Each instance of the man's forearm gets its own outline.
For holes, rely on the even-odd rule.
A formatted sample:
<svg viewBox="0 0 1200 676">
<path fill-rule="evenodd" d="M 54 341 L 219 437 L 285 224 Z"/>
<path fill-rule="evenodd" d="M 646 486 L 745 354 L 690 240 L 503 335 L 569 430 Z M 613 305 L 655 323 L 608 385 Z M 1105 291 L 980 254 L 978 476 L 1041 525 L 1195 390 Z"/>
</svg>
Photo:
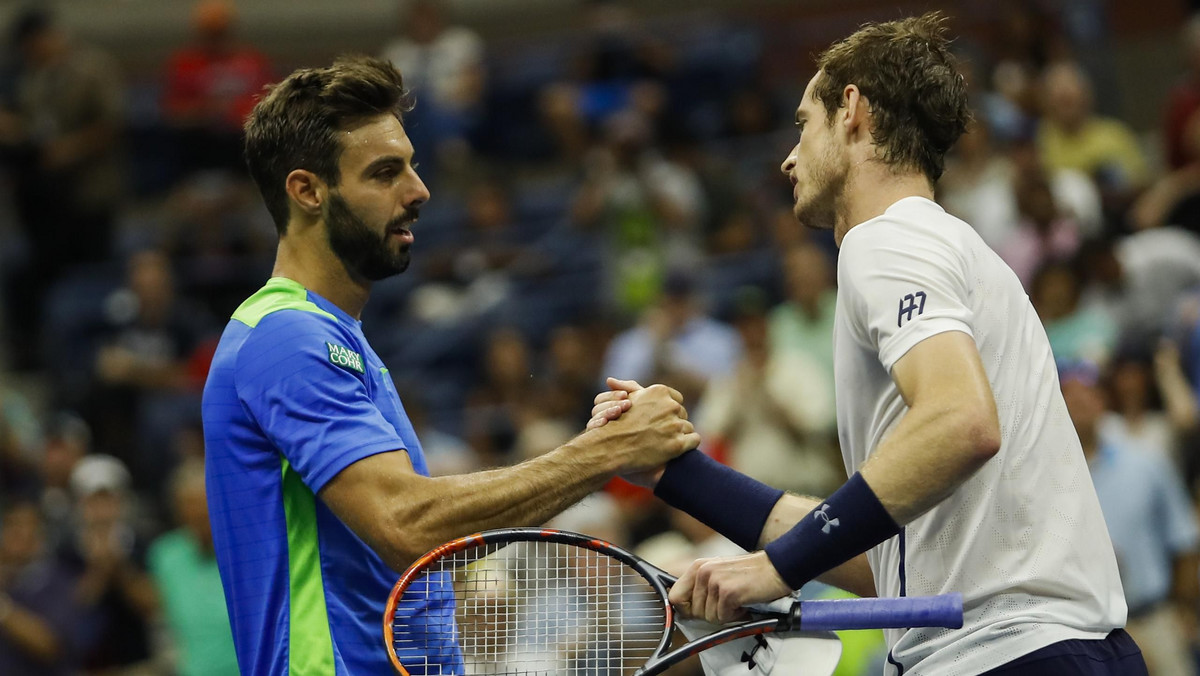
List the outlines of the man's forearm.
<svg viewBox="0 0 1200 676">
<path fill-rule="evenodd" d="M 999 451 L 998 431 L 994 435 L 980 419 L 969 411 L 913 407 L 859 470 L 890 516 L 901 526 L 912 521 L 947 498 Z"/>
<path fill-rule="evenodd" d="M 346 523 L 361 536 L 397 571 L 402 571 L 425 552 L 452 539 L 491 528 L 539 525 L 600 487 L 615 474 L 615 469 L 594 452 L 579 452 L 570 442 L 559 449 L 516 466 L 457 475 L 430 478 L 366 459 L 343 471 L 374 473 L 369 480 L 377 483 L 376 488 L 362 494 L 343 494 L 337 486 L 331 486 L 321 494 Z M 374 507 L 365 502 L 374 497 Z"/>
<path fill-rule="evenodd" d="M 412 512 L 421 512 L 413 526 L 430 547 L 461 535 L 491 528 L 526 525 L 540 525 L 589 494 L 599 489 L 616 474 L 616 469 L 583 458 L 592 457 L 582 453 L 573 456 L 572 441 L 563 448 L 515 466 L 461 475 L 431 478 L 428 496 L 432 503 L 441 503 L 434 509 L 412 508 Z"/>
<path fill-rule="evenodd" d="M 820 506 L 822 500 L 812 497 L 787 494 L 778 501 L 768 517 L 758 543 L 760 548 L 787 532 L 812 510 Z M 864 597 L 872 597 L 877 595 L 873 576 L 865 553 L 818 576 L 819 581 L 845 590 Z"/>
</svg>

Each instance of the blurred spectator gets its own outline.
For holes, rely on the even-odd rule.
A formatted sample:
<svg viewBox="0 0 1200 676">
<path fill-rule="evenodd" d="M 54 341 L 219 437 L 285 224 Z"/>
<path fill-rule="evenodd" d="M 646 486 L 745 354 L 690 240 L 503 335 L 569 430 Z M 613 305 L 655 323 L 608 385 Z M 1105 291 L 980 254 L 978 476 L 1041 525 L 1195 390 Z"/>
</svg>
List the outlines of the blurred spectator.
<svg viewBox="0 0 1200 676">
<path fill-rule="evenodd" d="M 1069 414 L 1077 430 L 1115 550 L 1129 612 L 1126 628 L 1141 648 L 1150 671 L 1157 676 L 1189 676 L 1195 673 L 1188 645 L 1190 631 L 1196 628 L 1196 611 L 1200 596 L 1200 570 L 1197 553 L 1200 542 L 1200 529 L 1185 487 L 1166 459 L 1160 455 L 1144 453 L 1104 438 L 1099 427 L 1105 409 L 1104 397 L 1098 381 L 1098 369 L 1092 364 L 1077 363 L 1060 366 L 1060 379 Z"/>
<path fill-rule="evenodd" d="M 1069 259 L 1080 247 L 1081 239 L 1078 224 L 1060 211 L 1046 177 L 1039 173 L 1022 173 L 1016 179 L 1013 186 L 1020 221 L 1018 227 L 997 250 L 1000 255 L 1019 278 L 1024 288 L 1030 289 L 1034 274 L 1045 263 Z"/>
<path fill-rule="evenodd" d="M 515 221 L 510 198 L 512 188 L 497 180 L 481 180 L 472 186 L 467 195 L 466 231 L 460 236 L 451 238 L 442 246 L 430 251 L 419 264 L 423 283 L 413 292 L 412 309 L 419 318 L 434 323 L 463 320 L 481 316 L 512 298 L 514 278 L 536 272 L 544 263 L 526 244 L 527 238 Z"/>
<path fill-rule="evenodd" d="M 1194 477 L 1198 468 L 1194 466 L 1199 459 L 1195 452 L 1196 432 L 1200 430 L 1200 399 L 1188 380 L 1178 345 L 1171 339 L 1164 339 L 1158 344 L 1153 357 L 1154 377 L 1167 419 L 1176 437 L 1174 460 L 1187 477 Z M 1185 447 L 1189 442 L 1193 444 L 1192 452 L 1185 452 Z"/>
<path fill-rule="evenodd" d="M 40 469 L 41 490 L 39 504 L 43 515 L 46 540 L 52 550 L 58 551 L 68 544 L 73 535 L 75 501 L 71 491 L 70 480 L 77 463 L 92 450 L 92 431 L 83 419 L 72 412 L 60 411 L 53 416 L 47 426 L 46 439 L 42 453 Z"/>
<path fill-rule="evenodd" d="M 205 331 L 203 315 L 176 295 L 171 264 L 162 251 L 146 250 L 134 254 L 128 261 L 125 286 L 112 294 L 105 303 L 108 324 L 95 357 L 95 384 L 90 409 L 98 449 L 125 457 L 137 471 L 138 487 L 153 485 L 167 475 L 172 461 L 161 452 L 169 440 L 170 430 L 152 430 L 148 426 L 168 424 L 167 411 L 175 396 L 189 396 L 181 404 L 196 403 L 203 374 L 189 370 L 188 363 Z M 161 417 L 150 416 L 151 407 Z"/>
<path fill-rule="evenodd" d="M 408 5 L 408 11 L 402 13 L 398 25 L 401 34 L 384 46 L 381 56 L 395 65 L 403 75 L 405 84 L 421 102 L 413 111 L 406 113 L 405 126 L 418 149 L 433 153 L 440 160 L 448 160 L 447 154 L 463 150 L 467 136 L 476 123 L 486 86 L 485 51 L 483 40 L 472 30 L 462 25 L 449 25 L 443 13 L 445 0 L 415 0 Z"/>
<path fill-rule="evenodd" d="M 990 247 L 998 251 L 1013 237 L 1020 223 L 1015 185 L 1019 177 L 1032 172 L 1045 175 L 1055 202 L 1065 217 L 1072 217 L 1085 237 L 1099 235 L 1103 227 L 1103 215 L 1100 193 L 1090 177 L 1074 169 L 1043 170 L 1034 144 L 1024 139 L 1014 139 L 1005 153 L 993 146 L 986 122 L 976 121 L 959 141 L 947 161 L 947 171 L 938 185 L 938 198 L 947 211 L 971 224 Z"/>
<path fill-rule="evenodd" d="M 1143 230 L 1167 225 L 1179 227 L 1200 235 L 1200 161 L 1191 161 L 1160 176 L 1134 201 L 1127 216 L 1128 224 L 1132 230 Z M 1181 125 L 1177 144 L 1191 155 L 1200 158 L 1200 109 L 1194 111 Z"/>
<path fill-rule="evenodd" d="M 467 442 L 452 434 L 442 431 L 430 424 L 424 394 L 416 387 L 397 387 L 406 414 L 419 440 L 431 476 L 442 476 L 468 473 L 485 468 L 481 458 Z"/>
<path fill-rule="evenodd" d="M 263 279 L 269 276 L 274 260 L 277 235 L 252 183 L 231 174 L 215 171 L 198 172 L 178 183 L 167 196 L 162 211 L 162 222 L 157 231 L 157 242 L 173 262 L 178 275 L 178 291 L 204 305 L 210 316 L 228 317 L 243 300 L 259 288 Z"/>
<path fill-rule="evenodd" d="M 1094 115 L 1091 85 L 1085 73 L 1073 62 L 1060 62 L 1048 66 L 1042 77 L 1042 111 L 1044 116 L 1039 126 L 1037 140 L 1044 165 L 1049 169 L 1071 168 L 1084 172 L 1096 180 L 1105 194 L 1119 196 L 1128 195 L 1145 184 L 1147 179 L 1146 162 L 1134 133 L 1127 125 L 1115 119 Z"/>
<path fill-rule="evenodd" d="M 638 544 L 634 553 L 670 573 L 680 575 L 698 558 L 716 557 L 743 554 L 743 550 L 735 544 L 695 518 L 680 510 L 672 508 L 667 508 L 671 530 L 645 540 Z"/>
<path fill-rule="evenodd" d="M 582 157 L 592 138 L 594 130 L 607 120 L 620 115 L 632 115 L 646 120 L 651 130 L 656 129 L 658 121 L 667 109 L 667 95 L 664 80 L 672 65 L 669 52 L 642 28 L 633 10 L 609 0 L 598 0 L 588 3 L 581 15 L 583 26 L 576 33 L 576 51 L 567 78 L 549 85 L 541 92 L 540 109 L 544 122 L 565 157 L 572 160 Z"/>
<path fill-rule="evenodd" d="M 266 56 L 252 47 L 235 42 L 236 8 L 227 0 L 201 0 L 194 5 L 192 13 L 193 40 L 191 44 L 177 50 L 170 56 L 165 72 L 165 88 L 162 104 L 166 122 L 177 135 L 184 175 L 198 169 L 215 168 L 245 173 L 242 157 L 242 125 L 265 86 L 272 81 L 271 67 Z"/>
<path fill-rule="evenodd" d="M 109 56 L 74 42 L 46 10 L 33 8 L 18 15 L 12 27 L 12 39 L 20 54 L 22 66 L 17 79 L 15 109 L 0 111 L 0 144 L 8 148 L 13 159 L 14 203 L 29 250 L 29 259 L 14 286 L 23 291 L 12 295 L 12 327 L 34 332 L 38 326 L 41 300 L 50 284 L 76 265 L 104 260 L 111 252 L 115 213 L 121 196 L 121 177 L 117 157 L 122 120 L 122 85 L 115 65 Z M 34 361 L 36 338 L 28 332 L 13 344 L 19 349 L 17 364 L 25 367 Z"/>
<path fill-rule="evenodd" d="M 769 485 L 806 495 L 827 495 L 845 481 L 845 470 L 835 442 L 836 426 L 832 380 L 825 366 L 815 361 L 812 355 L 794 350 L 773 352 L 769 349 L 765 294 L 757 289 L 744 289 L 734 323 L 745 351 L 731 373 L 710 379 L 695 416 L 695 426 L 712 448 L 721 447 L 727 463 L 737 470 Z"/>
<path fill-rule="evenodd" d="M 1096 304 L 1085 306 L 1080 305 L 1082 280 L 1074 266 L 1061 261 L 1048 263 L 1040 268 L 1032 280 L 1029 292 L 1032 303 L 1044 326 L 1055 358 L 1072 360 L 1077 359 L 1087 360 L 1098 364 L 1107 364 L 1118 340 L 1118 327 L 1105 308 Z"/>
<path fill-rule="evenodd" d="M 986 121 L 977 118 L 955 145 L 947 161 L 946 171 L 937 186 L 938 200 L 947 211 L 972 225 L 991 248 L 996 249 L 1011 237 L 1018 222 L 1012 185 L 1014 170 L 1011 162 L 1004 154 L 997 151 L 992 143 L 992 134 Z"/>
<path fill-rule="evenodd" d="M 635 313 L 648 306 L 657 296 L 666 270 L 698 265 L 704 255 L 700 226 L 707 208 L 704 191 L 697 175 L 688 167 L 666 159 L 654 148 L 652 131 L 646 118 L 638 114 L 627 112 L 611 117 L 605 124 L 605 145 L 594 149 L 585 160 L 585 176 L 573 206 L 573 219 L 583 228 L 600 233 L 606 240 L 606 254 L 613 306 L 620 310 Z"/>
<path fill-rule="evenodd" d="M 1109 412 L 1100 420 L 1099 431 L 1101 439 L 1125 449 L 1154 454 L 1165 459 L 1178 469 L 1182 469 L 1183 464 L 1179 455 L 1179 432 L 1161 406 L 1162 388 L 1158 387 L 1153 353 L 1147 349 L 1127 349 L 1117 353 L 1108 368 Z"/>
<path fill-rule="evenodd" d="M 16 390 L 0 385 L 0 495 L 29 495 L 37 483 L 36 473 L 41 443 L 41 432 L 39 423 L 27 398 Z"/>
<path fill-rule="evenodd" d="M 81 459 L 72 472 L 70 482 L 76 500 L 74 541 L 62 552 L 64 563 L 77 577 L 75 601 L 81 609 L 73 625 L 73 632 L 79 639 L 79 656 L 83 669 L 90 671 L 118 670 L 143 666 L 151 659 L 149 627 L 160 606 L 157 593 L 143 566 L 145 544 L 137 528 L 129 472 L 121 462 L 112 456 L 94 454 Z"/>
<path fill-rule="evenodd" d="M 468 396 L 465 413 L 467 439 L 486 466 L 512 463 L 518 436 L 534 402 L 533 376 L 529 344 L 525 337 L 515 329 L 496 329 L 488 336 L 484 353 L 484 378 Z"/>
<path fill-rule="evenodd" d="M 1167 103 L 1162 128 L 1168 169 L 1177 170 L 1197 163 L 1200 159 L 1200 146 L 1196 144 L 1195 115 L 1200 109 L 1200 14 L 1194 14 L 1184 25 L 1180 35 L 1186 72 L 1172 90 Z"/>
<path fill-rule="evenodd" d="M 239 672 L 223 590 L 214 553 L 206 499 L 203 461 L 189 459 L 177 468 L 168 485 L 178 528 L 161 536 L 151 545 L 147 554 L 148 568 L 161 598 L 167 626 L 176 650 L 176 673 L 180 676 L 222 676 Z"/>
<path fill-rule="evenodd" d="M 77 657 L 73 643 L 79 636 L 78 626 L 79 610 L 72 597 L 73 579 L 49 554 L 43 539 L 42 518 L 35 504 L 30 502 L 13 502 L 3 508 L 3 517 L 0 521 L 0 672 L 8 676 L 66 676 L 75 672 L 72 668 Z"/>
<path fill-rule="evenodd" d="M 1184 293 L 1200 284 L 1200 237 L 1178 228 L 1164 227 L 1138 232 L 1118 240 L 1107 238 L 1087 243 L 1081 250 L 1082 263 L 1088 275 L 1083 302 L 1111 313 L 1119 326 L 1120 343 L 1150 345 L 1173 323 L 1176 306 Z"/>
<path fill-rule="evenodd" d="M 593 332 L 579 326 L 566 324 L 552 330 L 546 351 L 545 386 L 551 396 L 556 411 L 576 429 L 584 427 L 590 417 L 592 398 L 595 393 L 595 384 L 599 378 L 600 357 L 595 347 L 597 339 Z"/>
<path fill-rule="evenodd" d="M 684 399 L 696 405 L 709 380 L 732 372 L 742 353 L 741 340 L 733 328 L 708 316 L 701 311 L 692 278 L 689 273 L 673 272 L 666 279 L 662 300 L 642 313 L 640 324 L 617 335 L 608 346 L 601 372 L 601 376 L 635 380 L 641 383 L 664 383 L 674 387 L 684 395 Z"/>
<path fill-rule="evenodd" d="M 617 505 L 612 497 L 599 491 L 588 496 L 547 523 L 548 527 L 588 534 L 602 540 L 624 547 L 630 545 L 629 533 L 623 521 Z"/>
<path fill-rule="evenodd" d="M 773 356 L 794 353 L 803 355 L 822 368 L 826 377 L 823 382 L 828 386 L 828 396 L 833 397 L 833 329 L 836 306 L 836 290 L 833 283 L 835 273 L 830 258 L 816 245 L 809 243 L 795 246 L 782 253 L 782 259 L 786 299 L 770 311 L 768 344 Z"/>
</svg>

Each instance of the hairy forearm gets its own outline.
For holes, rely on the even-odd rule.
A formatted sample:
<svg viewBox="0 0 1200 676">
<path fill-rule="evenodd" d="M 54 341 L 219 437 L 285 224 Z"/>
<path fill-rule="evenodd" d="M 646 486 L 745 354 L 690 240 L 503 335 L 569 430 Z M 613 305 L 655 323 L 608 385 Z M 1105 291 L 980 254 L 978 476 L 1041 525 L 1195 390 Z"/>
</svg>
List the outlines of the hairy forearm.
<svg viewBox="0 0 1200 676">
<path fill-rule="evenodd" d="M 821 500 L 811 497 L 787 494 L 776 503 L 764 526 L 759 541 L 759 548 L 763 547 L 789 530 L 811 511 L 820 506 Z M 832 569 L 816 578 L 820 581 L 864 597 L 872 597 L 877 594 L 873 578 L 866 555 L 862 554 Z"/>
<path fill-rule="evenodd" d="M 432 489 L 446 504 L 439 508 L 425 510 L 418 522 L 435 540 L 443 541 L 447 538 L 484 529 L 504 526 L 539 525 L 604 485 L 615 473 L 588 464 L 565 450 L 533 459 L 517 466 L 464 475 L 442 477 L 431 479 Z"/>
<path fill-rule="evenodd" d="M 389 542 L 373 543 L 391 566 L 402 570 L 427 551 L 451 539 L 490 528 L 539 525 L 601 487 L 616 474 L 615 468 L 596 453 L 579 447 L 581 443 L 576 440 L 555 451 L 516 466 L 466 474 L 431 478 L 405 473 L 395 477 L 395 485 L 383 492 L 393 496 L 383 510 L 390 516 Z"/>
<path fill-rule="evenodd" d="M 948 497 L 998 452 L 1000 445 L 999 430 L 989 423 L 987 415 L 951 405 L 945 407 L 931 406 L 911 408 L 903 419 L 860 469 L 861 474 L 894 521 L 902 526 L 912 521 Z"/>
</svg>

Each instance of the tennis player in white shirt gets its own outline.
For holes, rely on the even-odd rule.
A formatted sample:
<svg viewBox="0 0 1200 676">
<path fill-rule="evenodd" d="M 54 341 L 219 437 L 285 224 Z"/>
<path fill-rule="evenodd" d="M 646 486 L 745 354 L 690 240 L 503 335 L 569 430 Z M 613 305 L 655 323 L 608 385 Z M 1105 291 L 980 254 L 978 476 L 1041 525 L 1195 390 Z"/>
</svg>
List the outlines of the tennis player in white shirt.
<svg viewBox="0 0 1200 676">
<path fill-rule="evenodd" d="M 1147 674 L 1139 648 L 1122 628 L 1127 614 L 1113 551 L 1080 445 L 1061 395 L 1047 336 L 1016 276 L 966 223 L 948 214 L 932 200 L 945 155 L 969 121 L 965 82 L 954 65 L 939 13 L 898 21 L 868 25 L 823 53 L 796 113 L 799 140 L 781 167 L 794 186 L 795 216 L 806 227 L 832 229 L 840 250 L 834 348 L 839 434 L 849 481 L 825 500 L 783 494 L 692 451 L 669 463 L 654 489 L 661 498 L 703 520 L 753 554 L 696 561 L 670 592 L 682 612 L 718 622 L 734 619 L 744 604 L 773 600 L 816 578 L 865 596 L 910 596 L 962 592 L 966 615 L 962 629 L 888 630 L 888 675 L 1020 674 L 1025 675 Z M 611 391 L 597 396 L 593 426 L 623 413 L 634 382 L 610 380 Z"/>
</svg>

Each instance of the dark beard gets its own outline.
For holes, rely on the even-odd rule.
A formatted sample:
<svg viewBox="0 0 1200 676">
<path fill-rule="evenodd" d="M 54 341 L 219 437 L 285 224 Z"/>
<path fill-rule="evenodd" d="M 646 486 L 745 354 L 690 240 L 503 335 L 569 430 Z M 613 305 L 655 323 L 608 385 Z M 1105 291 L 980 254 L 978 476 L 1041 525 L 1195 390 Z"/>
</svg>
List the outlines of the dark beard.
<svg viewBox="0 0 1200 676">
<path fill-rule="evenodd" d="M 795 205 L 794 212 L 800 223 L 809 228 L 821 230 L 831 230 L 835 228 L 838 209 L 838 202 L 844 190 L 849 170 L 845 165 L 837 162 L 837 157 L 831 153 L 824 158 L 824 181 L 817 194 L 804 205 Z"/>
<path fill-rule="evenodd" d="M 388 231 L 396 225 L 413 222 L 417 216 L 417 210 L 411 207 L 399 218 L 388 224 L 382 235 L 375 232 L 360 218 L 353 211 L 342 197 L 331 192 L 328 201 L 329 206 L 326 215 L 327 234 L 330 247 L 351 274 L 375 282 L 404 272 L 410 264 L 409 246 L 405 245 L 398 252 L 392 253 L 386 241 Z"/>
</svg>

